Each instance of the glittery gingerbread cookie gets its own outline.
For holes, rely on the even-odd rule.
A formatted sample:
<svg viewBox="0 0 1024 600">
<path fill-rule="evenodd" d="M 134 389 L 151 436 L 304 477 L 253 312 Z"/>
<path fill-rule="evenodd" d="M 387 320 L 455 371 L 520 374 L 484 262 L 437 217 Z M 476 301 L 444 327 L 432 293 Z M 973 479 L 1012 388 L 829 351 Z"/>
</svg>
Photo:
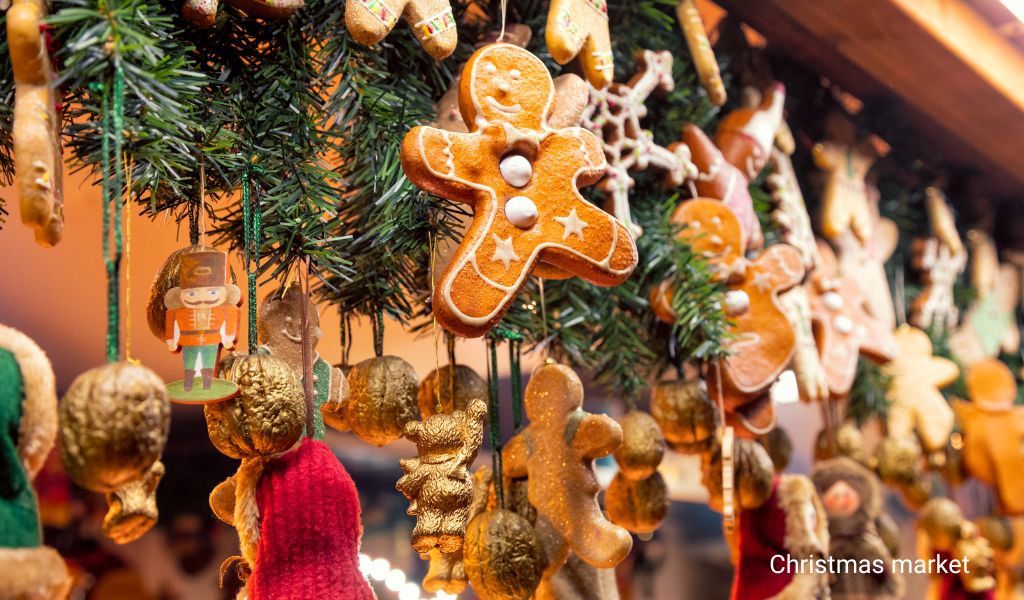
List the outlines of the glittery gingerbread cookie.
<svg viewBox="0 0 1024 600">
<path fill-rule="evenodd" d="M 689 148 L 698 172 L 694 185 L 700 197 L 720 200 L 732 210 L 741 223 L 745 246 L 750 249 L 759 249 L 763 243 L 762 232 L 748 187 L 750 181 L 757 177 L 767 163 L 776 133 L 782 122 L 785 93 L 784 86 L 777 84 L 764 94 L 758 105 L 741 107 L 725 116 L 716 131 L 714 143 L 697 125 L 688 124 L 684 127 L 682 140 Z M 674 151 L 677 144 L 669 147 Z"/>
<path fill-rule="evenodd" d="M 601 141 L 609 166 L 607 174 L 600 184 L 601 189 L 610 194 L 614 216 L 629 227 L 636 237 L 643 232 L 631 219 L 629 204 L 629 191 L 635 183 L 628 173 L 632 170 L 646 170 L 650 165 L 665 172 L 668 185 L 679 186 L 687 179 L 696 177 L 696 168 L 690 160 L 689 148 L 684 144 L 677 144 L 672 151 L 654 144 L 652 132 L 641 127 L 640 120 L 647 115 L 646 100 L 654 92 L 670 92 L 674 87 L 672 72 L 673 56 L 666 51 L 641 50 L 637 54 L 637 72 L 627 84 L 612 84 L 606 91 L 591 87 L 589 103 L 582 116 L 581 126 L 593 132 Z"/>
<path fill-rule="evenodd" d="M 554 87 L 545 65 L 528 51 L 509 44 L 491 44 L 476 51 L 467 64 L 460 80 L 460 109 L 471 133 L 459 134 L 428 127 L 416 127 L 405 136 L 400 158 L 407 178 L 426 191 L 473 206 L 473 220 L 459 248 L 435 287 L 432 306 L 442 327 L 465 337 L 481 337 L 500 320 L 530 273 L 541 262 L 599 285 L 610 286 L 625 282 L 637 264 L 637 250 L 628 229 L 615 218 L 584 200 L 577 188 L 595 183 L 607 168 L 603 152 L 594 134 L 580 128 L 553 129 L 549 123 Z"/>
<path fill-rule="evenodd" d="M 345 20 L 349 33 L 360 44 L 371 46 L 380 42 L 393 30 L 399 18 L 405 20 L 411 27 L 416 38 L 427 52 L 436 60 L 441 60 L 449 56 L 454 50 L 458 42 L 455 20 L 449 0 L 346 0 Z"/>
<path fill-rule="evenodd" d="M 560 64 L 565 64 L 578 56 L 585 78 L 596 88 L 603 89 L 612 83 L 614 75 L 614 64 L 609 29 L 607 0 L 552 0 L 549 9 L 546 30 L 546 41 L 548 50 L 554 60 Z"/>
<path fill-rule="evenodd" d="M 224 0 L 229 4 L 250 16 L 275 20 L 281 20 L 286 19 L 304 6 L 304 0 Z M 186 0 L 182 8 L 182 15 L 196 27 L 205 28 L 211 27 L 215 24 L 220 0 Z"/>
<path fill-rule="evenodd" d="M 61 139 L 62 126 L 59 109 L 62 100 L 54 85 L 56 74 L 49 56 L 45 23 L 46 7 L 44 0 L 15 0 L 6 15 L 7 39 L 15 83 L 13 140 L 17 189 L 20 197 L 21 221 L 34 229 L 36 242 L 45 246 L 53 246 L 60 241 L 63 231 L 63 205 Z"/>
<path fill-rule="evenodd" d="M 818 242 L 819 265 L 811 277 L 810 290 L 810 307 L 820 357 L 825 371 L 831 398 L 835 400 L 844 399 L 849 393 L 854 381 L 858 356 L 862 355 L 872 361 L 882 363 L 892 360 L 898 351 L 890 329 L 878 322 L 865 312 L 863 298 L 855 284 L 839 274 L 837 260 L 831 248 L 823 241 Z"/>
<path fill-rule="evenodd" d="M 608 416 L 587 413 L 582 410 L 583 386 L 575 372 L 566 365 L 545 364 L 532 375 L 525 392 L 525 407 L 530 424 L 508 442 L 503 455 L 505 475 L 509 477 L 528 477 L 528 499 L 537 511 L 538 527 L 549 528 L 562 539 L 553 546 L 548 560 L 557 565 L 564 562 L 570 550 L 587 563 L 598 568 L 612 568 L 629 555 L 633 541 L 628 531 L 609 522 L 602 513 L 596 497 L 600 489 L 594 470 L 594 460 L 612 454 L 622 443 L 622 428 Z"/>
<path fill-rule="evenodd" d="M 922 271 L 926 286 L 913 303 L 910 321 L 916 326 L 926 329 L 934 326 L 943 331 L 954 327 L 959 319 L 959 311 L 954 302 L 953 289 L 955 282 L 966 267 L 967 253 L 957 232 L 952 213 L 944 195 L 938 188 L 931 186 L 925 190 L 925 199 L 933 236 L 915 245 L 914 265 Z"/>
</svg>

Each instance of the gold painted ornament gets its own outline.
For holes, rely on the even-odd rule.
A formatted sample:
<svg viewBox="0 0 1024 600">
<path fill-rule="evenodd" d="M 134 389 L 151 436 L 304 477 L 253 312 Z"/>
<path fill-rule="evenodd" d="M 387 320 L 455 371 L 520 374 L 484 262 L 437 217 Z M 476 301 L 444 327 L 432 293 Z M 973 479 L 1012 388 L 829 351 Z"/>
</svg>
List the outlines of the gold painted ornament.
<svg viewBox="0 0 1024 600">
<path fill-rule="evenodd" d="M 784 429 L 777 427 L 764 434 L 757 436 L 756 441 L 765 449 L 772 461 L 776 473 L 782 473 L 788 466 L 792 457 L 793 447 L 792 441 Z"/>
<path fill-rule="evenodd" d="M 506 509 L 496 509 L 481 513 L 470 521 L 466 534 L 463 564 L 467 575 L 477 595 L 483 600 L 526 600 L 532 597 L 540 581 L 542 568 L 542 559 L 539 541 L 532 525 L 523 517 Z"/>
<path fill-rule="evenodd" d="M 126 362 L 117 362 L 92 369 L 78 376 L 68 389 L 60 405 L 60 445 L 63 464 L 70 478 L 81 487 L 106 495 L 109 508 L 103 522 L 103 533 L 117 543 L 127 543 L 139 537 L 155 524 L 158 516 L 155 490 L 165 470 L 160 457 L 167 439 L 170 422 L 170 406 L 164 382 L 149 368 Z"/>
<path fill-rule="evenodd" d="M 665 450 L 665 442 L 657 423 L 648 413 L 633 409 L 619 420 L 623 433 L 623 442 L 614 455 L 620 469 L 608 487 L 605 496 L 605 505 L 610 521 L 634 533 L 651 533 L 659 527 L 667 515 L 669 504 L 667 484 L 657 469 L 662 460 Z"/>
<path fill-rule="evenodd" d="M 735 509 L 739 511 L 756 509 L 765 503 L 771 495 L 773 488 L 774 466 L 766 450 L 754 440 L 736 437 L 733 448 L 733 485 Z M 716 445 L 713 451 L 702 454 L 702 482 L 709 493 L 709 507 L 718 512 L 723 512 L 728 504 L 726 480 L 723 471 L 723 445 Z"/>
<path fill-rule="evenodd" d="M 947 597 L 955 597 L 980 593 L 994 589 L 996 585 L 994 553 L 988 541 L 973 522 L 965 519 L 958 505 L 948 498 L 933 498 L 927 502 L 921 510 L 918 525 L 918 556 L 947 555 L 958 561 L 965 561 L 966 566 L 961 573 L 931 573 L 927 598 L 937 600 Z M 946 596 L 951 593 L 957 596 Z"/>
<path fill-rule="evenodd" d="M 1019 517 L 1007 518 L 993 515 L 976 520 L 980 534 L 987 539 L 993 551 L 996 574 L 995 599 L 1000 600 L 1024 600 L 1024 518 Z"/>
<path fill-rule="evenodd" d="M 875 461 L 867 453 L 863 434 L 858 426 L 853 421 L 846 421 L 833 432 L 824 429 L 820 431 L 816 439 L 814 450 L 814 461 L 817 462 L 840 457 L 846 457 L 869 469 L 874 469 Z M 920 456 L 919 447 L 916 456 Z"/>
<path fill-rule="evenodd" d="M 486 401 L 488 392 L 486 382 L 469 366 L 457 365 L 446 365 L 432 371 L 420 382 L 417 394 L 417 402 L 422 418 L 426 419 L 438 413 L 451 413 L 456 410 L 465 411 L 475 400 Z"/>
<path fill-rule="evenodd" d="M 702 380 L 686 381 L 677 380 L 660 382 L 654 387 L 651 403 L 651 414 L 659 426 L 668 444 L 674 451 L 686 454 L 697 454 L 708 450 L 714 445 L 714 436 L 719 424 L 719 413 L 708 395 L 706 387 Z"/>
<path fill-rule="evenodd" d="M 418 458 L 400 460 L 404 475 L 398 481 L 396 487 L 410 502 L 408 514 L 416 516 L 417 522 L 412 534 L 412 548 L 422 554 L 437 548 L 443 553 L 454 553 L 462 547 L 473 493 L 473 483 L 468 469 L 476 458 L 483 439 L 484 418 L 487 414 L 487 404 L 481 400 L 474 400 L 465 411 L 457 410 L 450 414 L 436 414 L 422 421 L 412 421 L 405 425 L 404 436 L 417 445 Z"/>
<path fill-rule="evenodd" d="M 382 446 L 401 438 L 406 424 L 417 419 L 417 400 L 418 380 L 412 365 L 397 356 L 378 356 L 363 361 L 353 366 L 348 374 L 350 396 L 346 416 L 346 421 L 350 429 L 363 440 L 378 446 Z"/>
</svg>

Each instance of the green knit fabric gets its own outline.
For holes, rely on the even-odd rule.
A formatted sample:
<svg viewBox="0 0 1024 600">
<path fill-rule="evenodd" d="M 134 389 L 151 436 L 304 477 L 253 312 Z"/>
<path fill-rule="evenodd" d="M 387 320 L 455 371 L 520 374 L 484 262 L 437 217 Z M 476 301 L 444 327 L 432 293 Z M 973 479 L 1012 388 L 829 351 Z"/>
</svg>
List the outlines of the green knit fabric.
<svg viewBox="0 0 1024 600">
<path fill-rule="evenodd" d="M 320 408 L 328 401 L 330 394 L 332 371 L 331 365 L 322 359 L 318 358 L 313 365 L 313 372 L 315 379 L 314 389 L 315 389 L 313 422 L 314 424 L 314 439 L 321 440 L 325 439 L 325 426 L 323 416 Z"/>
<path fill-rule="evenodd" d="M 35 495 L 26 471 L 18 455 L 17 449 L 24 391 L 24 384 L 19 364 L 11 352 L 0 348 L 0 547 L 14 548 L 35 547 L 41 545 L 41 533 Z"/>
</svg>

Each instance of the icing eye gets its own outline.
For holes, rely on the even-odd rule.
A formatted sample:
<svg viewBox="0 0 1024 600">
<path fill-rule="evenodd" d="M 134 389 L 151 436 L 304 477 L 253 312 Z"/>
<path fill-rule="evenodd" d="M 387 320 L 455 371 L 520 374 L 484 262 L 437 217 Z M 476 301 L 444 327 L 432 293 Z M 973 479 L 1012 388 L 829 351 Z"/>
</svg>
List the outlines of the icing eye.
<svg viewBox="0 0 1024 600">
<path fill-rule="evenodd" d="M 509 73 L 511 79 L 516 80 L 520 79 L 521 75 L 521 72 L 517 69 L 512 69 Z"/>
</svg>

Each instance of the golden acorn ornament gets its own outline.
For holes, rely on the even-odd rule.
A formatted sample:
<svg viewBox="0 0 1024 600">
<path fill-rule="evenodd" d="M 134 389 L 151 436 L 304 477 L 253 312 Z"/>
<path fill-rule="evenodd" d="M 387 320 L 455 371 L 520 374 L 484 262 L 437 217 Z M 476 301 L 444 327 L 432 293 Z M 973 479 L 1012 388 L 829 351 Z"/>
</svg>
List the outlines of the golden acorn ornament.
<svg viewBox="0 0 1024 600">
<path fill-rule="evenodd" d="M 657 423 L 650 414 L 637 410 L 631 410 L 619 420 L 623 433 L 623 444 L 613 453 L 620 468 L 606 491 L 605 504 L 610 521 L 634 533 L 650 533 L 657 529 L 667 515 L 669 504 L 667 485 L 657 469 L 664 455 L 666 443 Z"/>
<path fill-rule="evenodd" d="M 350 429 L 363 440 L 381 447 L 402 437 L 406 424 L 418 418 L 417 396 L 418 380 L 413 368 L 407 361 L 395 356 L 377 356 L 363 361 L 351 367 L 348 375 L 350 398 L 346 413 L 346 421 Z"/>
<path fill-rule="evenodd" d="M 708 395 L 705 384 L 701 381 L 685 381 L 678 380 L 661 382 L 653 390 L 651 405 L 651 414 L 659 426 L 668 445 L 676 452 L 694 454 L 706 451 L 712 447 L 720 419 L 718 410 Z"/>
<path fill-rule="evenodd" d="M 60 408 L 60 443 L 62 460 L 69 477 L 78 485 L 94 492 L 106 494 L 109 508 L 103 522 L 103 533 L 117 543 L 128 543 L 149 530 L 158 518 L 155 490 L 164 472 L 160 457 L 166 443 L 170 422 L 170 405 L 164 381 L 149 368 L 127 362 L 116 362 L 91 369 L 74 380 L 63 398 Z"/>
<path fill-rule="evenodd" d="M 487 401 L 488 393 L 486 382 L 472 369 L 468 366 L 456 364 L 457 365 L 446 365 L 432 371 L 420 382 L 417 393 L 417 403 L 423 420 L 439 412 L 449 414 L 457 410 L 466 410 L 474 400 Z"/>
<path fill-rule="evenodd" d="M 526 600 L 532 597 L 540 581 L 543 565 L 540 544 L 534 528 L 524 517 L 505 509 L 497 509 L 480 513 L 471 520 L 467 529 L 464 547 L 464 569 L 477 595 L 483 600 Z"/>
</svg>

